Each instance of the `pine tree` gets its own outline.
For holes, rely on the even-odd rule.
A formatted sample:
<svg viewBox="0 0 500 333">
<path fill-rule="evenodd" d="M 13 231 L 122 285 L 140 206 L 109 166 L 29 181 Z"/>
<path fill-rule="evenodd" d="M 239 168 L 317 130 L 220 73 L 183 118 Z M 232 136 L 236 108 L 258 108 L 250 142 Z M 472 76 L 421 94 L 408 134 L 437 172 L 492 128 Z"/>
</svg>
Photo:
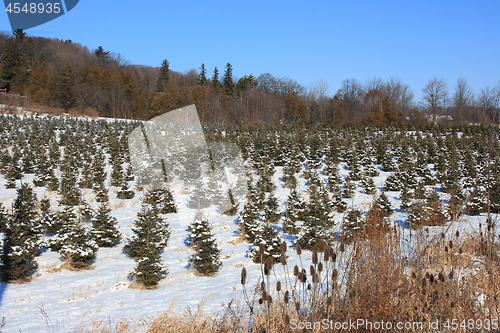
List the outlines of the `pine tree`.
<svg viewBox="0 0 500 333">
<path fill-rule="evenodd" d="M 374 182 L 372 177 L 366 176 L 364 176 L 361 181 L 361 184 L 365 193 L 365 194 L 372 195 L 374 194 L 376 190 Z"/>
<path fill-rule="evenodd" d="M 115 186 L 117 187 L 121 186 L 124 179 L 123 170 L 120 158 L 118 154 L 115 154 L 112 159 L 112 170 L 110 184 L 111 186 Z"/>
<path fill-rule="evenodd" d="M 37 218 L 37 214 L 35 208 L 36 197 L 31 188 L 26 184 L 22 184 L 17 191 L 17 197 L 14 206 L 13 216 L 7 220 L 6 228 L 4 236 L 2 257 L 3 267 L 3 277 L 5 281 L 21 280 L 28 279 L 38 267 L 37 263 L 34 259 L 41 245 L 41 242 L 34 228 L 34 223 Z"/>
<path fill-rule="evenodd" d="M 98 208 L 95 216 L 92 220 L 93 229 L 96 242 L 99 247 L 112 247 L 116 245 L 119 241 L 121 237 L 121 233 L 118 229 L 117 221 L 115 217 L 110 216 L 111 209 L 109 208 L 107 203 L 101 203 Z"/>
<path fill-rule="evenodd" d="M 71 206 L 65 206 L 63 210 L 59 212 L 59 217 L 62 225 L 50 242 L 51 249 L 60 253 L 64 261 L 69 264 L 71 268 L 78 269 L 82 269 L 87 267 L 92 264 L 95 259 L 98 248 L 97 244 L 93 238 L 92 232 L 81 224 Z"/>
<path fill-rule="evenodd" d="M 254 246 L 251 251 L 251 255 L 252 260 L 256 263 L 262 263 L 266 262 L 269 258 L 273 258 L 276 262 L 280 262 L 284 254 L 281 247 L 283 240 L 275 228 L 271 223 L 266 222 L 259 225 L 259 229 L 253 242 Z M 262 251 L 260 250 L 262 245 Z"/>
<path fill-rule="evenodd" d="M 169 79 L 169 63 L 166 58 L 165 60 L 164 58 L 161 65 L 159 77 L 157 83 L 156 92 L 161 93 L 165 92 Z"/>
<path fill-rule="evenodd" d="M 61 177 L 59 193 L 62 197 L 60 201 L 60 205 L 72 206 L 76 206 L 80 204 L 81 198 L 81 192 L 77 185 L 77 171 L 73 164 L 73 161 L 69 158 L 65 158 L 61 166 Z"/>
<path fill-rule="evenodd" d="M 42 232 L 48 235 L 54 235 L 57 231 L 61 229 L 62 223 L 58 215 L 51 208 L 50 201 L 47 197 L 40 200 L 40 210 L 41 214 L 39 223 L 42 227 Z"/>
<path fill-rule="evenodd" d="M 299 196 L 299 194 L 293 189 L 287 199 L 287 208 L 285 213 L 285 217 L 283 217 L 283 225 L 282 230 L 286 233 L 292 235 L 299 233 L 299 228 L 296 223 L 300 220 L 303 220 L 305 212 L 305 204 Z"/>
<path fill-rule="evenodd" d="M 300 245 L 304 249 L 311 249 L 315 246 L 318 246 L 327 239 L 327 232 L 319 222 L 310 220 L 306 220 L 302 226 L 296 240 L 296 245 Z"/>
<path fill-rule="evenodd" d="M 335 192 L 334 194 L 333 192 L 332 203 L 332 208 L 339 213 L 340 213 L 344 212 L 347 208 L 347 204 L 342 200 L 342 196 L 340 192 Z"/>
<path fill-rule="evenodd" d="M 255 197 L 252 195 L 250 195 L 247 202 L 244 206 L 243 211 L 239 217 L 239 227 L 240 233 L 242 233 L 245 237 L 248 242 L 253 243 L 255 239 L 258 230 L 258 226 L 261 221 L 259 214 L 259 209 L 255 202 Z"/>
<path fill-rule="evenodd" d="M 212 231 L 209 222 L 198 212 L 194 220 L 189 227 L 189 245 L 196 251 L 189 260 L 189 263 L 200 273 L 204 275 L 211 275 L 217 272 L 222 264 L 220 261 L 220 251 L 217 245 Z"/>
<path fill-rule="evenodd" d="M 352 181 L 349 176 L 347 176 L 344 183 L 343 190 L 343 197 L 347 198 L 351 198 L 354 196 L 356 188 L 357 188 L 356 184 L 353 182 Z"/>
<path fill-rule="evenodd" d="M 120 199 L 132 199 L 135 195 L 135 194 L 134 190 L 130 189 L 128 183 L 128 181 L 123 181 L 122 184 L 121 188 L 117 193 L 117 198 Z"/>
<path fill-rule="evenodd" d="M 192 209 L 204 209 L 210 207 L 211 203 L 211 199 L 209 195 L 209 189 L 200 178 L 199 181 L 195 182 L 194 190 L 190 196 L 188 202 L 188 207 Z"/>
<path fill-rule="evenodd" d="M 199 74 L 198 79 L 198 84 L 203 86 L 204 85 L 206 84 L 207 80 L 207 79 L 206 75 L 207 73 L 204 63 L 202 63 Z"/>
<path fill-rule="evenodd" d="M 394 208 L 393 208 L 391 203 L 390 203 L 389 199 L 385 193 L 386 192 L 382 192 L 381 195 L 376 198 L 375 203 L 375 204 L 377 208 L 384 216 L 388 217 L 394 213 Z"/>
<path fill-rule="evenodd" d="M 168 222 L 160 216 L 160 211 L 157 205 L 153 204 L 148 201 L 146 196 L 143 200 L 141 207 L 141 211 L 137 214 L 137 218 L 134 223 L 132 230 L 134 234 L 132 238 L 128 239 L 125 244 L 123 250 L 129 257 L 136 258 L 148 257 L 148 251 L 157 251 L 159 253 L 167 246 L 171 231 L 170 231 Z"/>
<path fill-rule="evenodd" d="M 361 210 L 350 208 L 345 215 L 342 226 L 342 239 L 347 242 L 351 242 L 356 235 L 360 235 L 364 228 L 365 222 Z"/>
<path fill-rule="evenodd" d="M 160 211 L 157 204 L 151 204 L 151 195 L 149 192 L 143 200 L 141 207 L 141 211 L 137 214 L 137 218 L 132 229 L 134 234 L 132 238 L 126 240 L 123 250 L 128 256 L 133 258 L 137 261 L 137 265 L 133 272 L 128 275 L 133 278 L 140 284 L 148 288 L 153 288 L 168 272 L 161 262 L 160 254 L 167 245 L 170 236 L 170 232 L 168 223 L 160 217 Z"/>
<path fill-rule="evenodd" d="M 227 96 L 232 97 L 234 96 L 234 83 L 232 77 L 232 65 L 229 63 L 226 64 L 224 75 L 223 78 L 223 86 L 226 92 Z"/>
</svg>

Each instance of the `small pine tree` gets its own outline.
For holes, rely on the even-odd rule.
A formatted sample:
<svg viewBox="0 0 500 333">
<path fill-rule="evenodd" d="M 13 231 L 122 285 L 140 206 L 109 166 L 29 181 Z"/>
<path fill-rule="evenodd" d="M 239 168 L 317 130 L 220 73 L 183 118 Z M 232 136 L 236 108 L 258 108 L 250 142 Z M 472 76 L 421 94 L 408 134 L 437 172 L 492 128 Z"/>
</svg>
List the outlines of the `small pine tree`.
<svg viewBox="0 0 500 333">
<path fill-rule="evenodd" d="M 196 251 L 189 260 L 189 263 L 200 273 L 204 275 L 211 275 L 217 272 L 220 268 L 222 264 L 220 261 L 220 250 L 217 246 L 214 236 L 209 223 L 199 212 L 189 227 L 189 242 L 191 247 Z"/>
<path fill-rule="evenodd" d="M 354 196 L 357 185 L 353 182 L 351 180 L 349 176 L 347 177 L 346 177 L 343 188 L 343 197 L 347 198 L 351 198 Z"/>
<path fill-rule="evenodd" d="M 78 221 L 77 216 L 74 212 L 72 206 L 65 206 L 64 210 L 58 213 L 62 223 L 62 226 L 54 236 L 51 242 L 50 246 L 53 251 L 58 251 L 61 255 L 64 261 L 69 264 L 71 268 L 78 269 L 83 269 L 91 265 L 95 259 L 98 248 L 97 244 L 93 238 L 92 232 L 86 228 Z"/>
<path fill-rule="evenodd" d="M 334 194 L 333 192 L 332 203 L 332 208 L 339 213 L 340 213 L 344 212 L 347 208 L 347 204 L 342 200 L 342 194 L 341 196 L 340 192 L 335 192 Z"/>
<path fill-rule="evenodd" d="M 131 189 L 130 189 L 127 181 L 123 181 L 121 188 L 117 193 L 117 198 L 120 199 L 131 199 L 135 196 L 135 192 Z"/>
<path fill-rule="evenodd" d="M 13 216 L 8 219 L 6 225 L 3 244 L 2 260 L 3 264 L 3 277 L 5 281 L 21 280 L 28 279 L 37 268 L 38 266 L 34 259 L 41 245 L 41 241 L 33 228 L 33 223 L 37 218 L 37 214 L 34 208 L 35 207 L 36 197 L 31 188 L 26 184 L 22 184 L 17 191 L 17 197 L 14 206 Z"/>
<path fill-rule="evenodd" d="M 134 234 L 132 238 L 128 239 L 125 244 L 123 250 L 129 257 L 136 258 L 148 257 L 148 252 L 154 248 L 158 248 L 158 253 L 164 249 L 167 246 L 171 231 L 170 232 L 168 222 L 161 217 L 158 206 L 149 202 L 146 194 L 141 206 L 141 211 L 137 214 L 137 218 L 134 223 L 132 230 Z M 154 247 L 147 244 L 155 244 Z"/>
<path fill-rule="evenodd" d="M 380 196 L 375 200 L 375 204 L 377 208 L 384 216 L 388 217 L 394 213 L 394 210 L 391 203 L 390 203 L 389 199 L 385 193 L 386 192 L 382 192 Z"/>
<path fill-rule="evenodd" d="M 134 269 L 134 271 L 129 274 L 129 277 L 134 279 L 139 284 L 149 289 L 155 288 L 160 280 L 165 277 L 168 273 L 168 271 L 162 264 L 160 256 L 160 253 L 154 245 L 155 244 L 150 244 L 145 247 L 143 252 L 147 255 L 143 257 L 138 258 L 137 265 Z"/>
<path fill-rule="evenodd" d="M 351 242 L 356 235 L 358 235 L 363 231 L 365 223 L 362 212 L 360 210 L 351 208 L 347 212 L 344 218 L 342 226 L 342 239 L 347 242 Z"/>
<path fill-rule="evenodd" d="M 40 200 L 40 208 L 41 214 L 39 223 L 42 227 L 42 232 L 48 235 L 54 235 L 57 231 L 61 229 L 62 223 L 58 215 L 51 208 L 50 201 L 47 197 Z"/>
<path fill-rule="evenodd" d="M 327 235 L 326 231 L 321 224 L 315 221 L 306 220 L 302 226 L 300 231 L 297 236 L 296 245 L 300 245 L 304 249 L 311 249 L 315 246 L 319 246 L 326 238 L 327 240 Z"/>
<path fill-rule="evenodd" d="M 111 209 L 109 208 L 107 203 L 101 203 L 98 208 L 95 216 L 92 220 L 93 229 L 96 242 L 99 247 L 112 247 L 116 245 L 119 241 L 121 237 L 121 233 L 118 229 L 117 221 L 115 217 L 110 216 Z"/>
<path fill-rule="evenodd" d="M 296 191 L 292 190 L 287 200 L 287 208 L 285 213 L 285 217 L 283 219 L 283 224 L 282 228 L 283 232 L 287 233 L 291 235 L 297 234 L 299 232 L 299 228 L 297 225 L 297 221 L 304 219 L 305 209 L 305 203 L 301 199 Z"/>
<path fill-rule="evenodd" d="M 253 243 L 255 239 L 258 230 L 258 226 L 260 221 L 259 210 L 255 203 L 255 199 L 251 195 L 247 202 L 244 206 L 243 212 L 239 215 L 239 227 L 240 233 L 242 233 L 245 237 L 248 242 Z"/>
<path fill-rule="evenodd" d="M 361 185 L 365 193 L 365 194 L 372 195 L 374 194 L 376 190 L 374 182 L 372 177 L 366 176 L 364 177 L 363 177 L 361 181 Z"/>
<path fill-rule="evenodd" d="M 252 260 L 256 263 L 264 263 L 267 259 L 272 258 L 277 262 L 281 262 L 283 254 L 281 245 L 283 242 L 283 240 L 275 228 L 271 223 L 265 222 L 260 225 L 254 241 L 254 246 L 251 251 L 251 255 Z M 263 247 L 261 250 L 261 246 Z"/>
</svg>

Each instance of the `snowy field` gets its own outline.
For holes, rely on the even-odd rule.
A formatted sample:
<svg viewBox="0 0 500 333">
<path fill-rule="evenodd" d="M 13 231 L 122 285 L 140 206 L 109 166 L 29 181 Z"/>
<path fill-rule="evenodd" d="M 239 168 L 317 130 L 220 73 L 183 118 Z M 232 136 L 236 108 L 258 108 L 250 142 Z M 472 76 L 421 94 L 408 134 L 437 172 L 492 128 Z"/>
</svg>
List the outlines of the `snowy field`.
<svg viewBox="0 0 500 333">
<path fill-rule="evenodd" d="M 257 283 L 260 276 L 260 267 L 247 256 L 252 246 L 238 236 L 237 216 L 226 216 L 218 214 L 214 208 L 207 213 L 221 251 L 222 268 L 216 276 L 207 277 L 196 275 L 187 263 L 192 252 L 186 243 L 188 221 L 183 221 L 183 216 L 168 214 L 172 232 L 169 243 L 161 257 L 169 272 L 168 276 L 160 282 L 157 290 L 134 289 L 130 287 L 132 283 L 127 276 L 137 264 L 122 253 L 122 245 L 111 248 L 100 248 L 91 270 L 71 271 L 61 267 L 63 263 L 58 253 L 47 251 L 37 258 L 39 269 L 31 282 L 26 284 L 0 284 L 0 318 L 5 318 L 4 332 L 71 332 L 91 327 L 97 323 L 113 328 L 121 321 L 141 329 L 140 323 L 166 312 L 183 314 L 189 307 L 193 312 L 203 305 L 203 313 L 210 314 L 223 311 L 232 300 L 241 300 L 240 274 L 242 267 L 247 267 L 249 288 Z M 112 215 L 117 218 L 123 237 L 130 237 L 132 224 L 140 207 L 140 192 L 131 200 L 113 199 L 118 188 L 110 187 Z M 453 234 L 456 230 L 472 232 L 479 229 L 479 223 L 485 223 L 485 216 L 475 217 L 464 216 L 452 229 Z M 290 191 L 278 180 L 282 175 L 282 168 L 278 167 L 272 181 L 278 186 L 275 193 L 280 203 L 280 210 L 285 211 L 284 203 Z M 354 197 L 348 204 L 366 211 L 373 197 L 363 194 L 359 186 Z M 5 189 L 3 177 L 0 182 L 0 198 L 5 207 L 10 207 L 16 196 L 16 189 Z M 299 260 L 292 246 L 296 237 L 283 235 L 289 246 L 289 265 L 293 267 Z M 185 205 L 188 197 L 175 188 L 171 188 L 175 197 Z M 398 209 L 399 203 L 398 192 L 387 192 L 393 206 Z M 380 176 L 375 178 L 375 185 L 380 188 L 389 173 L 381 172 Z M 406 219 L 406 214 L 397 211 L 391 218 L 392 223 Z M 35 188 L 38 199 L 45 195 L 52 195 L 43 188 Z M 306 187 L 304 179 L 299 177 L 299 189 L 304 192 Z M 441 233 L 445 227 L 431 227 L 431 233 Z M 345 176 L 348 172 L 340 163 L 340 175 Z M 91 190 L 84 190 L 85 197 L 92 198 Z M 343 214 L 336 214 L 335 221 L 341 221 Z M 302 259 L 310 260 L 310 255 L 306 252 Z M 92 206 L 96 208 L 98 204 L 89 199 Z M 28 175 L 25 181 L 29 181 L 32 176 Z M 52 194 L 54 205 L 57 198 Z"/>
</svg>

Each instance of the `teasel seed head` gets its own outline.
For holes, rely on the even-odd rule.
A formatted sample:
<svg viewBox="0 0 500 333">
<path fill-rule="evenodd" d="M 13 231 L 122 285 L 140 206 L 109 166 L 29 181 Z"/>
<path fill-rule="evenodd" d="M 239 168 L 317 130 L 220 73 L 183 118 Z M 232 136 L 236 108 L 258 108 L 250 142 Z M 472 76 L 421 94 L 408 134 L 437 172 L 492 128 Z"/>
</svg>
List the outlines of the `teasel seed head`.
<svg viewBox="0 0 500 333">
<path fill-rule="evenodd" d="M 246 283 L 247 272 L 245 267 L 243 267 L 241 274 L 241 284 L 243 285 L 247 284 Z"/>
<path fill-rule="evenodd" d="M 278 281 L 276 286 L 276 290 L 279 292 L 281 291 L 281 283 L 282 282 Z"/>
<path fill-rule="evenodd" d="M 297 243 L 296 249 L 297 255 L 301 256 L 300 255 L 302 254 L 302 250 L 300 245 L 298 244 Z"/>
<path fill-rule="evenodd" d="M 335 281 L 337 280 L 338 275 L 338 271 L 335 269 L 333 269 L 332 274 L 332 280 Z"/>
<path fill-rule="evenodd" d="M 285 241 L 283 241 L 281 249 L 282 251 L 282 253 L 286 253 L 287 249 L 287 245 Z"/>
<path fill-rule="evenodd" d="M 313 252 L 312 256 L 312 260 L 313 264 L 318 264 L 318 254 L 317 252 Z"/>
<path fill-rule="evenodd" d="M 322 272 L 323 270 L 323 266 L 322 262 L 319 262 L 318 267 L 318 272 Z"/>
</svg>

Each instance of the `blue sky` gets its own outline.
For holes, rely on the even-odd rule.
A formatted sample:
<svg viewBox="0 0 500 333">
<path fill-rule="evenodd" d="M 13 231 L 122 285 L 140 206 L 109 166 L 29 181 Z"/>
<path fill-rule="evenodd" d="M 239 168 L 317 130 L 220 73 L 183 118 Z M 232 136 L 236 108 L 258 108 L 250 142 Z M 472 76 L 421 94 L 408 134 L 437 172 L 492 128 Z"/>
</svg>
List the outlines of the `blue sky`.
<svg viewBox="0 0 500 333">
<path fill-rule="evenodd" d="M 398 76 L 414 90 L 416 103 L 420 100 L 422 87 L 433 77 L 446 79 L 451 94 L 459 76 L 465 77 L 476 93 L 486 86 L 495 87 L 500 81 L 500 0 L 460 1 L 415 1 L 409 0 L 387 1 L 295 1 L 261 0 L 243 1 L 175 1 L 81 0 L 72 11 L 57 19 L 26 31 L 28 35 L 72 40 L 92 49 L 102 45 L 104 49 L 119 53 L 132 64 L 159 66 L 164 58 L 169 60 L 171 70 L 185 72 L 204 63 L 210 75 L 216 65 L 222 74 L 226 62 L 232 63 L 235 77 L 251 74 L 255 76 L 268 72 L 276 76 L 288 76 L 306 87 L 321 79 L 329 83 L 329 94 L 334 94 L 345 78 L 354 78 L 363 83 L 374 77 L 385 79 Z M 4 11 L 0 16 L 0 30 L 10 30 L 7 15 Z"/>
</svg>

